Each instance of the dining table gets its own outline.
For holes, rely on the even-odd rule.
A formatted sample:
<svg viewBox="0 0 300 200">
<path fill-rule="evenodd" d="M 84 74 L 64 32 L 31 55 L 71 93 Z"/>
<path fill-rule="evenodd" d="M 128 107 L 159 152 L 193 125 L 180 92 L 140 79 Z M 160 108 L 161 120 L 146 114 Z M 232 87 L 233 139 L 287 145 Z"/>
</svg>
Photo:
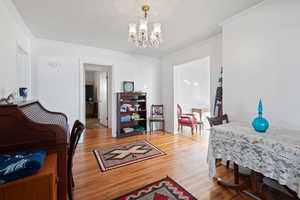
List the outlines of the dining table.
<svg viewBox="0 0 300 200">
<path fill-rule="evenodd" d="M 265 132 L 256 132 L 253 128 L 250 123 L 240 122 L 230 122 L 230 123 L 217 126 L 211 128 L 208 147 L 207 162 L 209 166 L 209 177 L 211 178 L 216 177 L 216 160 L 231 161 L 235 167 L 241 167 L 251 170 L 252 178 L 263 177 L 269 177 L 293 192 L 300 198 L 300 131 L 272 126 Z M 237 184 L 228 184 L 239 190 L 243 187 Z M 250 180 L 252 183 L 256 181 Z"/>
</svg>

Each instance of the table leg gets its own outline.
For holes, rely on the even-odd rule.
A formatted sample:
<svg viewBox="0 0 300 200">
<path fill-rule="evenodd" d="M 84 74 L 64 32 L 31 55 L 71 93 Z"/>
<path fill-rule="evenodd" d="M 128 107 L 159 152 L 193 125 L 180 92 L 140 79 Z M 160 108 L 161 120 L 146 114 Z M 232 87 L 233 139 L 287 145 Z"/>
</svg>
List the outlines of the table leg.
<svg viewBox="0 0 300 200">
<path fill-rule="evenodd" d="M 239 184 L 239 167 L 238 165 L 234 163 L 234 184 L 223 181 L 221 178 L 217 178 L 217 182 L 218 184 L 227 188 L 235 190 L 240 191 L 244 190 L 250 186 L 250 182 L 248 178 L 247 179 L 243 184 Z"/>
</svg>

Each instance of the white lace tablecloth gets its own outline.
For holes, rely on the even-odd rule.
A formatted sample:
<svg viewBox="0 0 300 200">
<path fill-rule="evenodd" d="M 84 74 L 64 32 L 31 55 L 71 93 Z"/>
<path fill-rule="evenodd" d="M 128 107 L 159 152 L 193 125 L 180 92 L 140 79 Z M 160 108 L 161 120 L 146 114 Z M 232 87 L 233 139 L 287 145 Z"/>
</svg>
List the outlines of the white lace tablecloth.
<svg viewBox="0 0 300 200">
<path fill-rule="evenodd" d="M 261 173 L 267 177 L 277 180 L 280 184 L 288 186 L 293 191 L 297 192 L 299 199 L 300 197 L 300 131 L 277 128 L 271 128 L 265 133 L 259 133 L 255 131 L 250 124 L 234 122 L 231 123 L 213 127 L 210 134 L 207 159 L 209 166 L 209 175 L 211 179 L 216 173 L 215 159 L 219 159 L 230 160 L 241 166 L 249 168 L 257 172 Z"/>
</svg>

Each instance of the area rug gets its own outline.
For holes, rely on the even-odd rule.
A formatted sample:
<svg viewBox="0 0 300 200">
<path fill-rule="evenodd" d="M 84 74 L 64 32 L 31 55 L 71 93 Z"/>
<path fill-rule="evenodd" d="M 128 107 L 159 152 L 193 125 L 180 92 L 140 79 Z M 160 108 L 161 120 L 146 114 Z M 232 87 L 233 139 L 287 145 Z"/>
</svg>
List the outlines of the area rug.
<svg viewBox="0 0 300 200">
<path fill-rule="evenodd" d="M 139 141 L 130 143 L 128 143 L 101 149 L 97 149 L 93 151 L 95 155 L 101 170 L 102 172 L 109 170 L 128 165 L 138 162 L 153 158 L 164 155 L 166 154 L 153 145 L 148 142 L 144 140 L 143 141 Z"/>
<path fill-rule="evenodd" d="M 168 177 L 150 184 L 143 187 L 127 194 L 117 198 L 113 199 L 114 200 L 195 200 L 197 199 L 193 196 L 177 183 L 175 181 Z"/>
</svg>

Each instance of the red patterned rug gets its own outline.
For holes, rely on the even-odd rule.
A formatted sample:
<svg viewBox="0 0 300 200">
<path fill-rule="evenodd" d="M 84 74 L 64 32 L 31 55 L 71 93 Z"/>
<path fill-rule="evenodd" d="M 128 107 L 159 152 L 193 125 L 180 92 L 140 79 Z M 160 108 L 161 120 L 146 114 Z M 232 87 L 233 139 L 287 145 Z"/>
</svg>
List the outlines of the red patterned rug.
<svg viewBox="0 0 300 200">
<path fill-rule="evenodd" d="M 196 198 L 194 197 L 182 187 L 177 183 L 175 181 L 168 177 L 150 184 L 134 191 L 120 197 L 113 199 L 114 200 L 196 200 Z"/>
<path fill-rule="evenodd" d="M 156 147 L 148 142 L 143 140 L 144 141 L 140 141 L 129 143 L 119 145 L 101 149 L 97 149 L 93 151 L 95 155 L 101 170 L 103 172 L 108 170 L 113 169 L 131 164 L 142 161 L 160 156 L 165 155 L 165 153 L 160 150 Z"/>
</svg>

